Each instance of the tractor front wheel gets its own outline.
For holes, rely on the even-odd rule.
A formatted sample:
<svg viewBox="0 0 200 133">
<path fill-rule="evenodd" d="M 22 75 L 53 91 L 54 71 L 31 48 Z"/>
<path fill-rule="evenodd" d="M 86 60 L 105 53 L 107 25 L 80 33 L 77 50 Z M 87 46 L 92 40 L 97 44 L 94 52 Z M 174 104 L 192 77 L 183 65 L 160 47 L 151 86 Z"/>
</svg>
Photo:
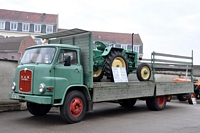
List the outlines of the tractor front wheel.
<svg viewBox="0 0 200 133">
<path fill-rule="evenodd" d="M 151 76 L 151 71 L 150 67 L 147 63 L 143 63 L 139 65 L 137 69 L 137 77 L 139 81 L 149 81 L 149 80 Z"/>
</svg>

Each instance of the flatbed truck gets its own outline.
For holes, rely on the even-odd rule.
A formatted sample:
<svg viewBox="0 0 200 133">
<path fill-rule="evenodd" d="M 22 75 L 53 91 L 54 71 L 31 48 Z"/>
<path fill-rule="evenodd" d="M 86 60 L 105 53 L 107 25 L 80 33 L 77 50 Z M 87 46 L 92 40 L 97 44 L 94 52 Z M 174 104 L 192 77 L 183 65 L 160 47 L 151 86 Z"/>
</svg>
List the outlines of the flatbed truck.
<svg viewBox="0 0 200 133">
<path fill-rule="evenodd" d="M 150 81 L 131 81 L 114 83 L 116 82 L 93 82 L 93 47 L 92 32 L 80 29 L 71 29 L 71 30 L 39 36 L 40 38 L 47 39 L 50 44 L 34 46 L 27 48 L 16 70 L 15 76 L 13 81 L 12 90 L 9 94 L 9 99 L 16 100 L 27 103 L 28 111 L 35 116 L 40 116 L 45 115 L 50 111 L 51 107 L 59 107 L 62 119 L 68 123 L 77 123 L 84 119 L 86 112 L 93 112 L 93 104 L 99 102 L 104 102 L 117 101 L 122 107 L 133 107 L 137 99 L 146 100 L 146 104 L 149 109 L 158 111 L 164 109 L 166 105 L 166 102 L 169 96 L 173 95 L 193 92 L 193 82 L 156 82 L 154 70 L 156 70 L 155 59 L 152 58 L 153 62 L 151 63 L 152 77 Z M 171 65 L 164 65 L 168 67 Z M 193 58 L 189 57 L 187 58 L 191 59 Z"/>
</svg>

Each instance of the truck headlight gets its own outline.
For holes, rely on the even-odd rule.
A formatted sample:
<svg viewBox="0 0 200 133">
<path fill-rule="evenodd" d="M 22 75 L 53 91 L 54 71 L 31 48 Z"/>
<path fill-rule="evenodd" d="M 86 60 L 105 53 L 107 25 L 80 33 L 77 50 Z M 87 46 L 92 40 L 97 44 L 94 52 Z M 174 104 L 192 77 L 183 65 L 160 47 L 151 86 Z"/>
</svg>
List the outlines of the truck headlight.
<svg viewBox="0 0 200 133">
<path fill-rule="evenodd" d="M 39 91 L 40 93 L 44 93 L 45 91 L 45 85 L 43 83 L 39 85 Z"/>
<path fill-rule="evenodd" d="M 14 91 L 16 87 L 16 83 L 14 81 L 12 84 L 12 90 Z"/>
</svg>

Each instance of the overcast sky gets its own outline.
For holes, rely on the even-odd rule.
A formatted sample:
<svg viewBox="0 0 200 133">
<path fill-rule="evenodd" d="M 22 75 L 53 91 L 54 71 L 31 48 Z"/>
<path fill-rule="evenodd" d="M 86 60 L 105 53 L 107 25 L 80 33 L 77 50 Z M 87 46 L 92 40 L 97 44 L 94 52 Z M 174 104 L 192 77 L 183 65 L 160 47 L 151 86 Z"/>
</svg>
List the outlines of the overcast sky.
<svg viewBox="0 0 200 133">
<path fill-rule="evenodd" d="M 130 33 L 139 33 L 144 45 L 144 58 L 149 58 L 152 51 L 163 53 L 175 54 L 182 55 L 191 56 L 191 51 L 194 51 L 194 65 L 200 65 L 200 19 L 200 0 L 117 0 L 56 0 L 1 0 L 0 5 L 1 9 L 15 10 L 33 12 L 52 14 L 59 14 L 59 28 L 63 28 L 67 29 L 78 28 L 86 30 L 99 31 L 115 32 Z"/>
</svg>

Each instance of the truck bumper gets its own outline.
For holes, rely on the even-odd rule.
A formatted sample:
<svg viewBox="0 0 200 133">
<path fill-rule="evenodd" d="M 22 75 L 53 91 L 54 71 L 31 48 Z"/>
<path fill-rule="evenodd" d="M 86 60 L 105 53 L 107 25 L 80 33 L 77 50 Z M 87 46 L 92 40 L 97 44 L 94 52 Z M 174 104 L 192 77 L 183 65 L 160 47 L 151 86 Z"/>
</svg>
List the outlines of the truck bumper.
<svg viewBox="0 0 200 133">
<path fill-rule="evenodd" d="M 26 101 L 27 101 L 40 104 L 52 104 L 52 100 L 51 96 L 37 96 L 27 95 L 15 93 L 11 92 L 10 94 L 9 92 L 9 99 L 13 100 Z"/>
</svg>

